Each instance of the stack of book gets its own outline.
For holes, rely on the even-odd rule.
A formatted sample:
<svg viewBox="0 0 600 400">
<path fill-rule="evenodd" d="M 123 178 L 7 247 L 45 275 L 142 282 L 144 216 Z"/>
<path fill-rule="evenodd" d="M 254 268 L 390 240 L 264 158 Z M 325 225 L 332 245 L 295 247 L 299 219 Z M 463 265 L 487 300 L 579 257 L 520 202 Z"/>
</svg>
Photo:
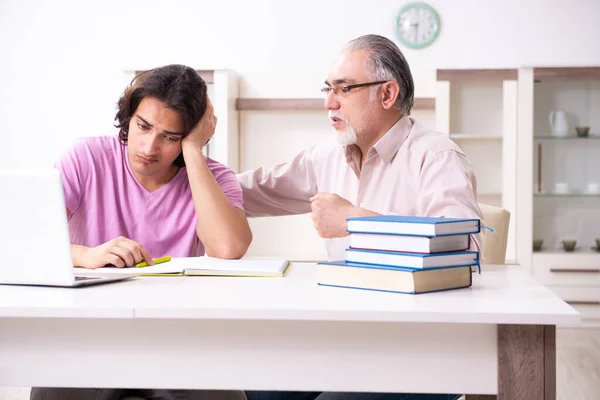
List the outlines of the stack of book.
<svg viewBox="0 0 600 400">
<path fill-rule="evenodd" d="M 346 251 L 345 260 L 318 263 L 318 285 L 415 294 L 470 287 L 472 283 L 472 268 L 479 266 L 479 251 L 469 251 L 472 234 L 478 234 L 481 229 L 480 219 L 391 216 L 372 216 L 347 219 L 350 236 L 350 244 Z"/>
</svg>

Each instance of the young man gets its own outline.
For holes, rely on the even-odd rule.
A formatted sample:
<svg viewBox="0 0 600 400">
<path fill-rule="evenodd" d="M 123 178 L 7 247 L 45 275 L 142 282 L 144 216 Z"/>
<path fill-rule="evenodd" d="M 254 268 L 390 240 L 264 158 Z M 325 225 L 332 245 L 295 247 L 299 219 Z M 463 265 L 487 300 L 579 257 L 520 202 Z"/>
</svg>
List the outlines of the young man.
<svg viewBox="0 0 600 400">
<path fill-rule="evenodd" d="M 334 64 L 322 90 L 325 96 L 325 107 L 338 137 L 339 144 L 319 144 L 302 151 L 292 160 L 269 169 L 262 168 L 237 175 L 243 189 L 246 214 L 252 217 L 298 214 L 311 212 L 315 227 L 319 235 L 325 239 L 329 260 L 343 260 L 348 246 L 346 218 L 382 214 L 450 217 L 483 218 L 477 202 L 476 179 L 469 161 L 461 149 L 444 134 L 431 130 L 409 117 L 414 101 L 414 85 L 409 66 L 400 50 L 392 41 L 378 35 L 365 35 L 348 43 Z M 325 393 L 319 395 L 319 400 L 330 399 L 403 399 L 407 394 L 380 394 Z M 276 398 L 280 395 L 290 396 L 289 393 L 258 393 L 248 392 L 249 399 Z M 453 395 L 429 396 L 412 395 L 411 399 L 452 399 Z M 473 235 L 472 249 L 481 249 L 481 235 Z"/>
<path fill-rule="evenodd" d="M 207 96 L 206 84 L 193 69 L 179 65 L 169 65 L 139 74 L 120 98 L 116 118 L 119 135 L 81 139 L 56 165 L 62 175 L 74 265 L 89 268 L 99 268 L 109 264 L 119 267 L 132 266 L 142 260 L 152 264 L 152 259 L 166 255 L 182 257 L 207 255 L 220 258 L 240 258 L 245 254 L 252 240 L 252 235 L 244 213 L 241 188 L 232 170 L 203 155 L 202 148 L 214 134 L 216 122 L 212 106 Z M 129 392 L 118 389 L 66 389 L 32 388 L 32 400 L 77 400 L 95 399 L 118 400 Z M 244 392 L 140 390 L 131 393 L 154 399 L 245 399 Z"/>
</svg>

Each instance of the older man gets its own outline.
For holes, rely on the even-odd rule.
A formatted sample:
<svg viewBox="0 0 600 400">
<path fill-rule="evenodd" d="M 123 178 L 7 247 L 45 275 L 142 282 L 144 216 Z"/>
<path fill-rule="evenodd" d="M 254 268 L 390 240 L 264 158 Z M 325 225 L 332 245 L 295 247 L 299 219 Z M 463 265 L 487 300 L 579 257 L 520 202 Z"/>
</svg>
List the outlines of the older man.
<svg viewBox="0 0 600 400">
<path fill-rule="evenodd" d="M 270 169 L 262 168 L 237 175 L 243 190 L 245 210 L 250 217 L 298 214 L 311 212 L 315 227 L 320 236 L 325 239 L 329 259 L 343 259 L 347 245 L 346 218 L 382 214 L 483 218 L 476 197 L 476 181 L 470 162 L 460 148 L 445 135 L 430 129 L 409 117 L 414 101 L 414 85 L 409 66 L 400 50 L 392 41 L 378 35 L 367 35 L 348 42 L 335 62 L 322 90 L 331 122 L 338 135 L 338 144 L 317 144 L 302 151 L 289 162 L 277 165 Z M 459 395 L 429 394 L 260 392 L 246 392 L 249 400 L 281 399 L 322 400 L 455 400 Z M 481 244 L 480 235 L 473 235 L 472 248 L 479 251 Z"/>
<path fill-rule="evenodd" d="M 378 35 L 367 35 L 349 42 L 335 62 L 322 90 L 331 122 L 338 135 L 338 144 L 321 143 L 305 149 L 289 162 L 277 165 L 270 169 L 263 168 L 239 174 L 238 179 L 242 186 L 246 214 L 251 217 L 299 214 L 311 212 L 315 227 L 321 237 L 325 239 L 329 259 L 344 259 L 344 250 L 347 246 L 346 218 L 382 214 L 483 218 L 476 197 L 476 181 L 471 164 L 460 148 L 444 134 L 431 130 L 409 116 L 414 103 L 414 85 L 409 66 L 400 50 L 392 41 Z M 478 250 L 481 245 L 480 235 L 474 235 L 471 249 Z"/>
</svg>

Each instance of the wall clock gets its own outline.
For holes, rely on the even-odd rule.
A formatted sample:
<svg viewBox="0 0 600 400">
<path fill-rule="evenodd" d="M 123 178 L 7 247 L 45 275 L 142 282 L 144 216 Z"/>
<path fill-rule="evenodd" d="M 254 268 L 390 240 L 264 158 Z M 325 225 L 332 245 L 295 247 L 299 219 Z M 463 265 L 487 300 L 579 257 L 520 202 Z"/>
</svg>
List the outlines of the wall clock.
<svg viewBox="0 0 600 400">
<path fill-rule="evenodd" d="M 417 49 L 425 48 L 435 41 L 439 34 L 440 30 L 440 19 L 437 11 L 427 4 L 422 2 L 411 2 L 402 7 L 398 14 L 396 21 L 396 33 L 400 42 L 404 45 L 410 48 Z"/>
</svg>

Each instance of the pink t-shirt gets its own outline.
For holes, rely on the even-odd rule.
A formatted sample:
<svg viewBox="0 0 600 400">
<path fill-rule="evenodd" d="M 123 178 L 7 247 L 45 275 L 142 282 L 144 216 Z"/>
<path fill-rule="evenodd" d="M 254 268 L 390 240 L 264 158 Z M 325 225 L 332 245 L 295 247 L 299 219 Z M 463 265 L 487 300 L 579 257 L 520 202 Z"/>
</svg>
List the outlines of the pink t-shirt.
<svg viewBox="0 0 600 400">
<path fill-rule="evenodd" d="M 68 222 L 71 243 L 91 247 L 100 245 L 119 236 L 123 236 L 142 244 L 154 259 L 163 256 L 184 257 L 203 255 L 205 250 L 196 233 L 197 220 L 186 168 L 180 168 L 176 175 L 165 185 L 153 192 L 147 191 L 134 176 L 130 168 L 127 156 L 127 145 L 122 144 L 117 136 L 106 136 L 79 139 L 70 151 L 64 154 L 56 165 L 62 176 L 66 205 L 71 214 Z M 215 178 L 232 204 L 243 210 L 243 200 L 241 188 L 233 171 L 227 167 L 207 157 L 206 161 Z"/>
</svg>

